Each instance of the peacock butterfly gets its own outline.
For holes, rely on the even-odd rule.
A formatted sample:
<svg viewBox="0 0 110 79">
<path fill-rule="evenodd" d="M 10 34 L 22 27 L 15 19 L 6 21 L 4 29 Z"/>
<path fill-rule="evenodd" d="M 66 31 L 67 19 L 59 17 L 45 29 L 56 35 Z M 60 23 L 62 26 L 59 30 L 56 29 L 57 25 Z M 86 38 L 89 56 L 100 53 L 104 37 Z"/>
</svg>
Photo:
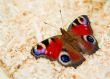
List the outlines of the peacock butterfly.
<svg viewBox="0 0 110 79">
<path fill-rule="evenodd" d="M 93 35 L 93 32 L 91 27 L 90 22 L 87 16 L 86 15 L 82 15 L 77 18 L 70 24 L 68 29 L 67 30 L 67 31 L 61 28 L 61 30 L 60 28 L 62 34 L 60 35 L 54 36 L 41 42 L 36 45 L 32 47 L 31 54 L 35 56 L 37 58 L 41 56 L 43 56 L 47 57 L 51 59 L 58 60 L 59 62 L 60 63 L 65 66 L 73 66 L 75 68 L 79 65 L 83 63 L 85 60 L 84 56 L 83 55 L 84 53 L 90 55 L 96 52 L 99 48 L 97 41 Z"/>
</svg>

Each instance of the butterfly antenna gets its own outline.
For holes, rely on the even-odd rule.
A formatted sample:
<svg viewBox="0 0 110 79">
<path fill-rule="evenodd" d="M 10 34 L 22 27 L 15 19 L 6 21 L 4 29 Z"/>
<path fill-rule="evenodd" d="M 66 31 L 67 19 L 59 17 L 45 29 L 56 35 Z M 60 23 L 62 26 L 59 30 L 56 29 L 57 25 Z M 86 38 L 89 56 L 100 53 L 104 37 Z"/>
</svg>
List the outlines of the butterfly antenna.
<svg viewBox="0 0 110 79">
<path fill-rule="evenodd" d="M 62 28 L 63 26 L 63 19 L 61 11 L 61 8 L 60 11 L 61 18 Z"/>
<path fill-rule="evenodd" d="M 50 26 L 56 27 L 46 22 L 43 22 L 46 24 Z"/>
<path fill-rule="evenodd" d="M 62 28 L 63 26 L 63 19 L 61 11 L 61 8 L 60 11 L 61 18 Z M 46 22 L 44 22 L 45 24 L 51 26 L 55 28 L 56 27 Z M 60 29 L 61 29 L 61 28 L 60 27 Z M 57 31 L 58 31 L 58 30 L 57 29 Z"/>
<path fill-rule="evenodd" d="M 54 30 L 58 31 L 54 25 L 53 27 L 53 25 L 46 22 L 43 23 L 50 26 L 52 26 L 52 29 L 54 26 L 55 29 Z"/>
</svg>

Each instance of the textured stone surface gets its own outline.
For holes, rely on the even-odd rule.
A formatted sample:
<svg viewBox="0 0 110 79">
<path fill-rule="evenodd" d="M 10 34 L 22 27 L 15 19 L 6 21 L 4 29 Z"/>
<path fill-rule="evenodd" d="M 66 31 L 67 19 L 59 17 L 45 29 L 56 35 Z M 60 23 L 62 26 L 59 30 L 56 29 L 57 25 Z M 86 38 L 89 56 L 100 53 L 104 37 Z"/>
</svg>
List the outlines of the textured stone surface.
<svg viewBox="0 0 110 79">
<path fill-rule="evenodd" d="M 0 0 L 0 78 L 3 79 L 110 79 L 110 41 L 109 43 L 110 37 L 110 0 Z M 51 36 L 55 35 L 60 34 L 60 30 L 59 29 L 60 27 L 65 28 L 67 28 L 70 23 L 77 17 L 80 15 L 82 15 L 85 14 L 89 16 L 94 33 L 95 36 L 98 41 L 100 49 L 93 55 L 91 56 L 85 55 L 86 59 L 86 61 L 76 69 L 72 67 L 66 67 L 62 66 L 56 61 L 51 61 L 47 59 L 43 58 L 39 58 L 37 61 L 30 53 L 30 51 L 33 45 Z M 51 26 L 45 24 L 44 22 L 48 22 Z M 61 14 L 60 15 L 60 10 L 62 11 Z M 62 18 L 61 20 L 61 15 L 62 13 Z"/>
</svg>

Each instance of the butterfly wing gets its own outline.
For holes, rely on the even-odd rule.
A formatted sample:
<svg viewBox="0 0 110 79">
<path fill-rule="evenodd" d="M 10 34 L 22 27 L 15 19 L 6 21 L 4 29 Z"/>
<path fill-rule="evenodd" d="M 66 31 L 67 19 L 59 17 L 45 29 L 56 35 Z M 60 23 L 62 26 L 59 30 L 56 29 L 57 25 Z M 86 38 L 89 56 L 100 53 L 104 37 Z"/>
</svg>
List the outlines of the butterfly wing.
<svg viewBox="0 0 110 79">
<path fill-rule="evenodd" d="M 76 33 L 80 35 L 88 35 L 93 34 L 93 32 L 91 28 L 90 22 L 87 16 L 86 15 L 82 15 L 80 16 L 73 21 L 69 26 L 68 31 L 71 31 Z"/>
<path fill-rule="evenodd" d="M 78 36 L 80 36 L 80 40 L 79 43 L 80 49 L 81 49 L 83 53 L 90 54 L 96 53 L 94 52 L 97 51 L 99 49 L 97 41 L 93 35 L 93 32 L 91 27 L 90 22 L 87 16 L 86 15 L 82 15 L 80 16 L 73 21 L 70 25 L 68 29 L 68 32 L 74 33 Z"/>
<path fill-rule="evenodd" d="M 60 36 L 55 36 L 53 37 L 52 37 L 43 41 L 39 43 L 35 46 L 32 48 L 32 54 L 37 57 L 42 56 L 40 55 L 44 55 L 50 58 L 57 59 L 62 48 L 62 41 L 60 40 Z"/>
<path fill-rule="evenodd" d="M 63 47 L 63 49 L 61 51 L 59 55 L 58 60 L 62 65 L 69 66 L 73 66 L 75 68 L 81 64 L 85 61 L 85 59 L 81 53 L 73 48 L 71 45 L 67 44 L 66 43 Z"/>
</svg>

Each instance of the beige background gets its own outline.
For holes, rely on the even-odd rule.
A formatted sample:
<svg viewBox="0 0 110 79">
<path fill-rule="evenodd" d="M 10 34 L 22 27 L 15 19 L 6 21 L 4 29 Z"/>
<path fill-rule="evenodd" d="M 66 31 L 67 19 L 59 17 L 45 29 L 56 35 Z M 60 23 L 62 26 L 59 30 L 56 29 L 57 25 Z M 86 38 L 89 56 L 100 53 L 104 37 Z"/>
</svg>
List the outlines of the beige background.
<svg viewBox="0 0 110 79">
<path fill-rule="evenodd" d="M 0 79 L 110 79 L 110 0 L 0 0 Z M 47 59 L 43 58 L 39 58 L 37 61 L 30 53 L 30 51 L 33 45 L 45 39 L 54 35 L 60 34 L 60 32 L 59 28 L 61 27 L 67 29 L 68 25 L 77 17 L 80 15 L 82 15 L 85 14 L 90 18 L 91 23 L 94 33 L 94 35 L 98 41 L 100 49 L 95 54 L 91 56 L 85 55 L 86 61 L 76 69 L 72 68 L 74 67 L 69 67 L 65 68 L 65 67 L 60 65 L 57 61 L 51 61 Z M 51 26 L 45 24 L 44 22 L 48 22 Z M 60 15 L 60 10 L 62 11 L 61 14 Z M 62 13 L 62 18 L 61 20 L 61 15 Z"/>
</svg>

